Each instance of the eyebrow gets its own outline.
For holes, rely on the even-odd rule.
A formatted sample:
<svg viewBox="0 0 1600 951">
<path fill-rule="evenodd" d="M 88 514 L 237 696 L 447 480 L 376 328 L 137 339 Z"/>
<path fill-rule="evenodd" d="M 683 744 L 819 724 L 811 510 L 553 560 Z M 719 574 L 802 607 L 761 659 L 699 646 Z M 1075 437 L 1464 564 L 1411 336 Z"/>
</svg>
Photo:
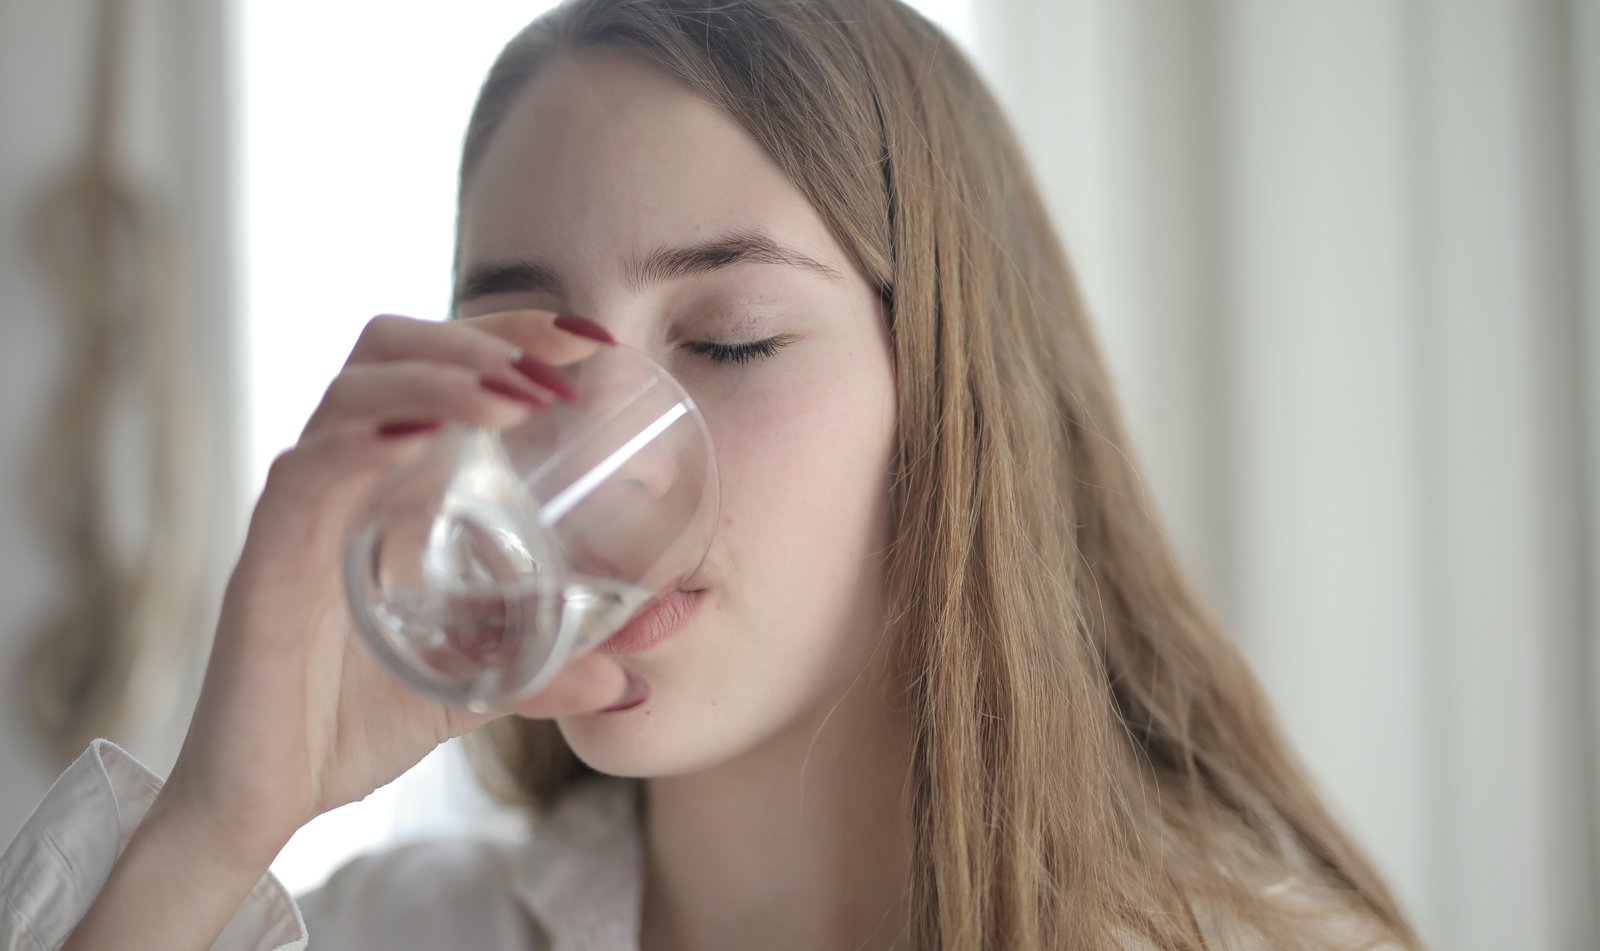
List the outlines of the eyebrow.
<svg viewBox="0 0 1600 951">
<path fill-rule="evenodd" d="M 797 250 L 785 246 L 763 231 L 746 230 L 732 232 L 704 242 L 681 247 L 657 249 L 640 258 L 629 260 L 624 267 L 630 286 L 639 289 L 651 284 L 710 272 L 744 263 L 762 263 L 793 267 L 814 272 L 836 282 L 843 279 L 837 270 Z"/>
<path fill-rule="evenodd" d="M 638 290 L 652 284 L 715 271 L 745 263 L 775 264 L 814 272 L 834 282 L 843 281 L 838 270 L 802 252 L 784 245 L 764 231 L 740 230 L 692 245 L 659 248 L 639 257 L 630 257 L 624 264 L 625 277 L 631 287 Z M 565 298 L 566 284 L 559 274 L 549 267 L 530 259 L 490 264 L 472 270 L 463 282 L 457 298 L 462 301 L 493 294 L 541 292 Z"/>
<path fill-rule="evenodd" d="M 565 282 L 551 269 L 531 261 L 492 264 L 476 268 L 465 278 L 456 296 L 458 302 L 497 294 L 527 292 L 545 292 L 559 298 L 567 296 Z"/>
</svg>

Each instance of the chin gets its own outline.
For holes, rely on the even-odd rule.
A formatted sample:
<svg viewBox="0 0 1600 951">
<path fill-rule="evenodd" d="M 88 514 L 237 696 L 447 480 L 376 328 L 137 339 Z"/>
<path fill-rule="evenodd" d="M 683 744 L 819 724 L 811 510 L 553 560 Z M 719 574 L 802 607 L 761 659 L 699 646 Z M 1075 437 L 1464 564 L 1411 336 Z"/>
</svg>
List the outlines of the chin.
<svg viewBox="0 0 1600 951">
<path fill-rule="evenodd" d="M 710 768 L 741 753 L 740 738 L 727 735 L 727 723 L 719 718 L 709 718 L 693 724 L 676 722 L 664 705 L 653 698 L 629 710 L 563 718 L 557 721 L 561 733 L 574 754 L 589 767 L 603 774 L 620 777 L 644 779 L 692 773 Z"/>
</svg>

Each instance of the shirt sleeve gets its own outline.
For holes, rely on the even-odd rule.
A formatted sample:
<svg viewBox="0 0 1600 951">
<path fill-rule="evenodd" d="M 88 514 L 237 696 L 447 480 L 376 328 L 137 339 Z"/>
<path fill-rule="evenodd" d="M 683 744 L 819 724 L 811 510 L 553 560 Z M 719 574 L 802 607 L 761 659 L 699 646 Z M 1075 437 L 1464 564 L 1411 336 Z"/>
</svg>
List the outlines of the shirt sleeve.
<svg viewBox="0 0 1600 951">
<path fill-rule="evenodd" d="M 105 739 L 96 739 L 49 790 L 0 857 L 0 951 L 53 951 L 60 947 L 91 906 L 137 826 L 145 816 L 163 782 L 119 746 Z M 304 951 L 309 937 L 298 907 L 284 887 L 269 872 L 257 884 L 213 945 L 213 951 Z"/>
</svg>

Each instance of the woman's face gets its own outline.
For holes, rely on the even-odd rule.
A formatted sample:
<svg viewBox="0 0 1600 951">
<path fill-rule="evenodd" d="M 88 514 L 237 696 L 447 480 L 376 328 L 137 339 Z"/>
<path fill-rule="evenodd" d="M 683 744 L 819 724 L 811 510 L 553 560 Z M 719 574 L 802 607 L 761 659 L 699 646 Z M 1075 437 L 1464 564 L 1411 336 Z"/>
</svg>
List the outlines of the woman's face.
<svg viewBox="0 0 1600 951">
<path fill-rule="evenodd" d="M 880 561 L 888 539 L 886 505 L 896 409 L 890 347 L 881 302 L 804 198 L 755 142 L 730 118 L 657 69 L 622 53 L 594 50 L 556 58 L 547 64 L 514 103 L 468 184 L 462 205 L 459 317 L 529 307 L 586 315 L 606 326 L 617 339 L 657 357 L 698 400 L 711 427 L 721 479 L 721 520 L 706 563 L 684 587 L 705 589 L 695 611 L 672 638 L 616 660 L 650 687 L 650 700 L 629 710 L 568 718 L 559 724 L 574 751 L 594 768 L 617 775 L 656 776 L 706 769 L 780 738 L 808 736 L 864 670 L 882 632 Z M 734 346 L 773 340 L 766 353 L 718 363 L 708 343 Z M 499 269 L 495 282 L 472 279 Z"/>
</svg>

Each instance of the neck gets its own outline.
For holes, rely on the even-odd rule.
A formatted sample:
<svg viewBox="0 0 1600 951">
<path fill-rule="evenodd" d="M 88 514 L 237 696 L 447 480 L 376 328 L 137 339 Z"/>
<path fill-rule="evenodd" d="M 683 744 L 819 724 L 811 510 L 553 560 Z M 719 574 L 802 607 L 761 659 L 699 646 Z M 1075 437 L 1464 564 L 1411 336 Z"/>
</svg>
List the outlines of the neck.
<svg viewBox="0 0 1600 951">
<path fill-rule="evenodd" d="M 836 706 L 741 758 L 704 772 L 649 780 L 646 790 L 646 883 L 642 938 L 647 951 L 734 947 L 879 949 L 892 947 L 901 936 L 911 865 L 912 832 L 908 795 L 909 746 L 905 727 L 892 719 L 878 692 L 859 685 Z"/>
</svg>

